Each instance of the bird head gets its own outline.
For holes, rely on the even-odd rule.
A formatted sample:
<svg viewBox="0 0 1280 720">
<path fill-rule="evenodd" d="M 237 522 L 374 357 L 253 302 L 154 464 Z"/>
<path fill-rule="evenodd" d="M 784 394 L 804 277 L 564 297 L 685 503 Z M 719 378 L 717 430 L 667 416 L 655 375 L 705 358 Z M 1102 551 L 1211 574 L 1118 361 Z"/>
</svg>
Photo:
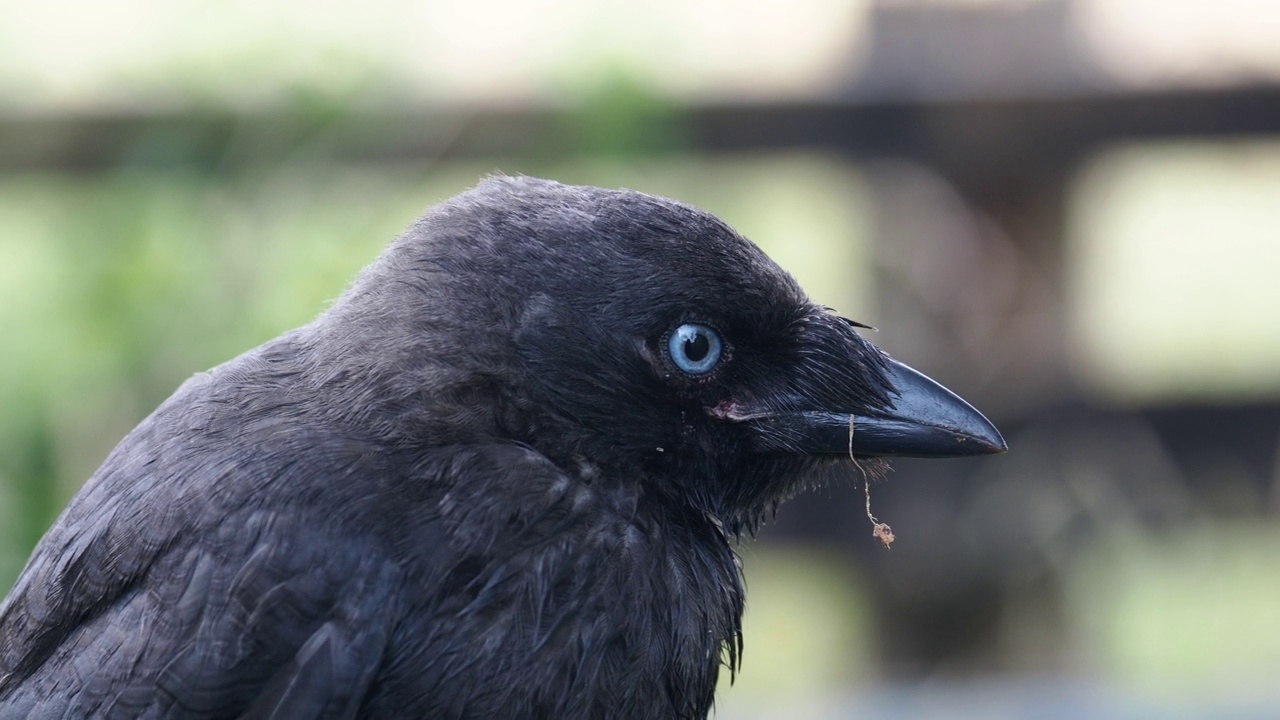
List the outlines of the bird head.
<svg viewBox="0 0 1280 720">
<path fill-rule="evenodd" d="M 396 408 L 398 433 L 430 443 L 494 437 L 525 443 L 567 468 L 604 478 L 622 478 L 714 516 L 733 532 L 750 529 L 783 499 L 809 484 L 822 467 L 841 464 L 874 472 L 886 456 L 950 457 L 1001 452 L 1005 446 L 998 432 L 980 413 L 940 385 L 889 357 L 858 334 L 859 325 L 811 301 L 789 275 L 720 219 L 683 203 L 631 191 L 572 186 L 530 178 L 496 177 L 432 209 L 371 266 L 319 324 L 354 372 L 383 378 L 387 386 L 377 394 Z"/>
</svg>

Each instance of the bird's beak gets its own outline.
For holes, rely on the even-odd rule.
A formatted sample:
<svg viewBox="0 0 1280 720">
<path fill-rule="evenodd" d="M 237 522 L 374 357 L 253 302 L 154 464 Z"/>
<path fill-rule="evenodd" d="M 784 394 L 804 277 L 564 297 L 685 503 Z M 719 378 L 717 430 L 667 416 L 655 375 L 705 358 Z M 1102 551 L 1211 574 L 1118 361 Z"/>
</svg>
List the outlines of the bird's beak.
<svg viewBox="0 0 1280 720">
<path fill-rule="evenodd" d="M 864 414 L 853 414 L 831 410 L 805 410 L 787 413 L 757 415 L 750 419 L 765 448 L 817 455 L 890 456 L 936 458 L 973 456 L 1002 453 L 1008 448 L 999 431 L 975 408 L 943 386 L 905 364 L 889 359 L 885 377 L 893 387 L 888 408 Z"/>
</svg>

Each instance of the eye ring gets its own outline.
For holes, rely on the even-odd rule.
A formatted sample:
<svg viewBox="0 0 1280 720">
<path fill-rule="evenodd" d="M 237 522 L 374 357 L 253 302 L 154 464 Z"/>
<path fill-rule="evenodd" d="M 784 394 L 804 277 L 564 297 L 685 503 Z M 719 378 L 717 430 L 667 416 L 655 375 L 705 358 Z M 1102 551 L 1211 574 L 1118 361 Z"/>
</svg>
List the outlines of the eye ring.
<svg viewBox="0 0 1280 720">
<path fill-rule="evenodd" d="M 692 376 L 700 376 L 708 374 L 717 366 L 723 355 L 723 343 L 718 332 L 708 326 L 696 323 L 685 323 L 676 327 L 669 336 L 667 342 L 667 351 L 672 363 L 681 371 Z"/>
</svg>

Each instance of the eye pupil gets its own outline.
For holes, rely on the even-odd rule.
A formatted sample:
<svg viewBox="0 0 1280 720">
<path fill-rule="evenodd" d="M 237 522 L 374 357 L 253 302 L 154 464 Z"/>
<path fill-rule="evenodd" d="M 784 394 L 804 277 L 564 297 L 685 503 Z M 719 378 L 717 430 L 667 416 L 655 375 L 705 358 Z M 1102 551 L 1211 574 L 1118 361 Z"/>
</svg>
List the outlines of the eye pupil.
<svg viewBox="0 0 1280 720">
<path fill-rule="evenodd" d="M 694 362 L 699 362 L 706 358 L 710 350 L 710 342 L 705 334 L 700 334 L 691 339 L 686 339 L 684 343 L 684 353 L 686 357 Z"/>
<path fill-rule="evenodd" d="M 685 373 L 693 375 L 702 375 L 710 372 L 720 360 L 722 349 L 722 342 L 718 333 L 708 326 L 692 323 L 686 323 L 679 326 L 671 333 L 668 343 L 668 352 L 673 364 Z"/>
</svg>

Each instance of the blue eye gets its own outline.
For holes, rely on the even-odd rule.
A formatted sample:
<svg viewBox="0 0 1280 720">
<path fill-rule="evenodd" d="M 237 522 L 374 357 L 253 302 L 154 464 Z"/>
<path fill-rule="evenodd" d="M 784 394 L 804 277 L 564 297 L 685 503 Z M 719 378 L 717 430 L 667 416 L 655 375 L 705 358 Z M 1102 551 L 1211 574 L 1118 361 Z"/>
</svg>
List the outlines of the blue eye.
<svg viewBox="0 0 1280 720">
<path fill-rule="evenodd" d="M 709 327 L 699 324 L 687 323 L 679 326 L 672 332 L 668 340 L 668 349 L 671 360 L 679 369 L 692 375 L 702 375 L 711 371 L 719 361 L 722 351 L 722 342 L 717 332 Z"/>
</svg>

